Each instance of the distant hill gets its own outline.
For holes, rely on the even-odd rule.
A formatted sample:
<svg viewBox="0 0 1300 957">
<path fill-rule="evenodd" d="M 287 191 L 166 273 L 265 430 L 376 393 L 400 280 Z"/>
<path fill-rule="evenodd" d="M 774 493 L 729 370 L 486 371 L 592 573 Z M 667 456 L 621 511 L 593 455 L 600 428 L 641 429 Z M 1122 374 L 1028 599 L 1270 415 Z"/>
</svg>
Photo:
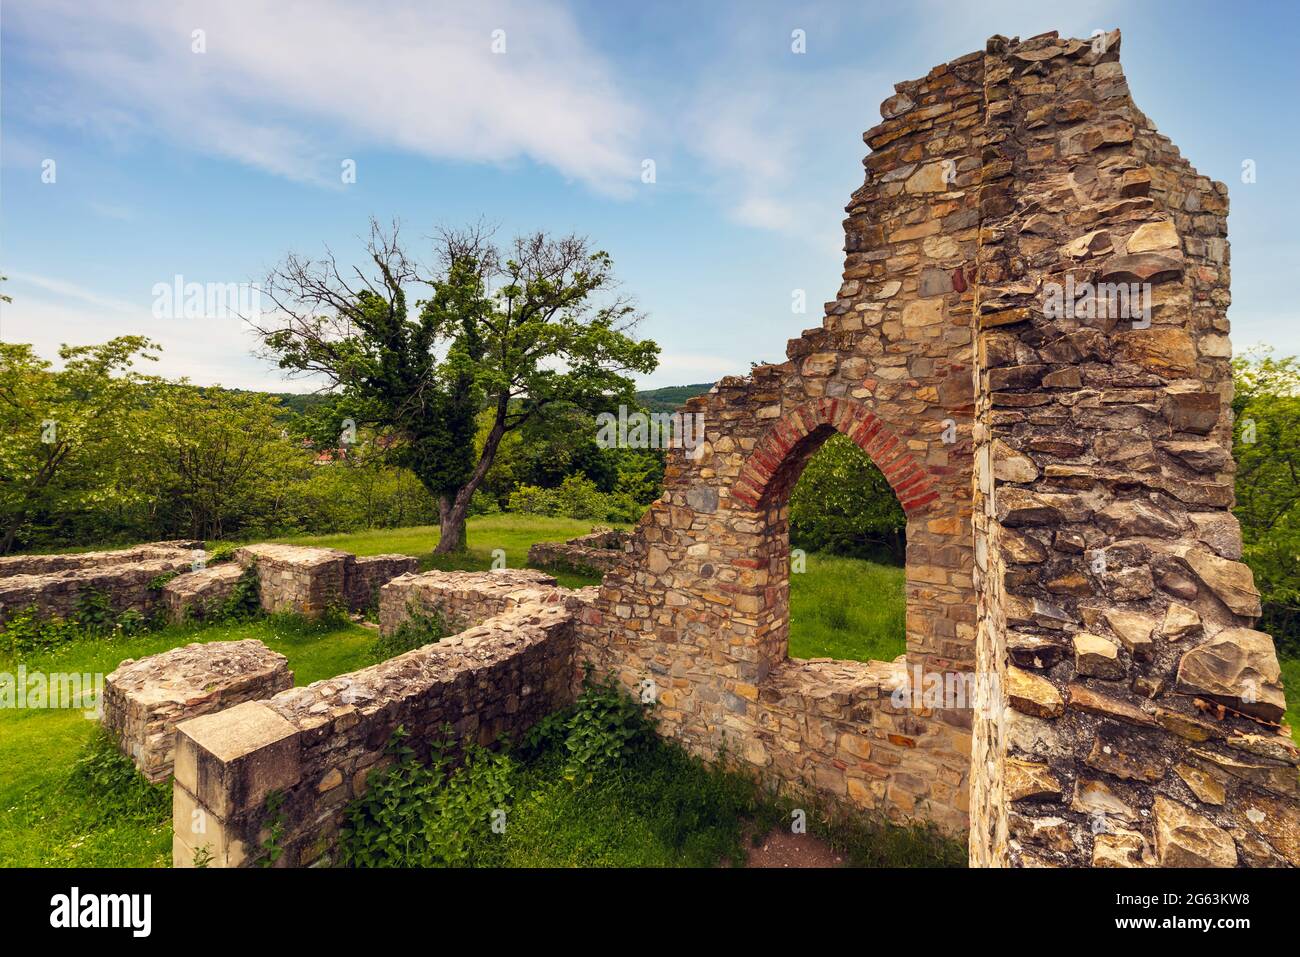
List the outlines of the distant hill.
<svg viewBox="0 0 1300 957">
<path fill-rule="evenodd" d="M 707 392 L 714 386 L 713 382 L 669 387 L 636 392 L 636 398 L 649 412 L 675 412 L 690 398 Z"/>
</svg>

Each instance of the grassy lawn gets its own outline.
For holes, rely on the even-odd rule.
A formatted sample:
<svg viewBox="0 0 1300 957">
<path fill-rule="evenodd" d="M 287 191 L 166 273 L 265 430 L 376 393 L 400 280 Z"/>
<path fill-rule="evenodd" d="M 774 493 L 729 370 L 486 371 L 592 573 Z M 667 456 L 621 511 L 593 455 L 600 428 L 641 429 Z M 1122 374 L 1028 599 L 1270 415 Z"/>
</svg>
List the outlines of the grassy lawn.
<svg viewBox="0 0 1300 957">
<path fill-rule="evenodd" d="M 905 606 L 904 573 L 902 568 L 855 559 L 809 553 L 805 572 L 791 574 L 789 656 L 797 658 L 827 657 L 837 659 L 890 661 L 905 651 Z"/>
<path fill-rule="evenodd" d="M 0 866 L 161 866 L 170 863 L 170 788 L 149 788 L 137 775 L 112 790 L 132 793 L 98 793 L 94 781 L 81 781 L 73 768 L 96 736 L 99 725 L 78 710 L 40 710 L 0 709 Z M 297 684 L 303 685 L 371 664 L 369 648 L 375 637 L 372 631 L 351 625 L 318 627 L 290 618 L 271 618 L 250 622 L 168 628 L 137 637 L 80 641 L 22 659 L 28 671 L 109 673 L 125 658 L 140 658 L 188 643 L 256 638 L 287 657 Z M 15 672 L 18 663 L 0 656 L 0 671 Z"/>
<path fill-rule="evenodd" d="M 504 549 L 507 568 L 527 568 L 527 552 L 534 543 L 546 541 L 562 541 L 588 533 L 597 522 L 541 516 L 511 514 L 471 517 L 467 522 L 466 536 L 468 551 L 460 555 L 436 556 L 431 553 L 440 538 L 438 526 L 422 526 L 320 535 L 303 535 L 274 539 L 278 542 L 338 548 L 359 555 L 393 553 L 410 555 L 421 559 L 421 569 L 466 570 L 486 570 L 492 567 L 493 551 Z M 572 572 L 547 569 L 563 586 L 576 588 L 595 583 L 598 579 Z"/>
</svg>

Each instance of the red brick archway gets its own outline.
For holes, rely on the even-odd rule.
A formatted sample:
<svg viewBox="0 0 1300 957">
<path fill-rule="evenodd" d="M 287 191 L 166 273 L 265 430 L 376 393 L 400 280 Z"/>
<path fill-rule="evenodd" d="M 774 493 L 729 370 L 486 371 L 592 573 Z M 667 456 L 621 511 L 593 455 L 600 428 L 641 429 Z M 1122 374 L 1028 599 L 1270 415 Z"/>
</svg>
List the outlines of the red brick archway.
<svg viewBox="0 0 1300 957">
<path fill-rule="evenodd" d="M 908 449 L 906 444 L 861 402 L 843 398 L 820 398 L 796 407 L 779 420 L 759 440 L 731 489 L 731 497 L 747 507 L 756 508 L 773 494 L 787 494 L 806 460 L 834 430 L 845 434 L 869 456 L 885 476 L 909 519 L 925 511 L 940 497 L 931 474 Z"/>
</svg>

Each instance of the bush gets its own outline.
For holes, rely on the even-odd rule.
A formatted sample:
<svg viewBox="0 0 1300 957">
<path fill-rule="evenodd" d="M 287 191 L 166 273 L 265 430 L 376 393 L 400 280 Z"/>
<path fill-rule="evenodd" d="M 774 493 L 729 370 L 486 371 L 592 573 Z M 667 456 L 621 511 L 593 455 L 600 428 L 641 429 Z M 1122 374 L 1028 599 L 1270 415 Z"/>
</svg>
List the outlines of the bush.
<svg viewBox="0 0 1300 957">
<path fill-rule="evenodd" d="M 360 867 L 406 867 L 473 866 L 492 850 L 493 827 L 511 794 L 512 759 L 503 752 L 494 753 L 475 745 L 467 746 L 462 766 L 449 773 L 451 741 L 433 742 L 429 764 L 421 764 L 406 740 L 409 734 L 400 725 L 393 733 L 386 752 L 394 762 L 390 768 L 373 776 L 365 795 L 348 807 L 340 837 L 341 860 L 345 865 Z"/>
<path fill-rule="evenodd" d="M 383 661 L 409 651 L 437 642 L 459 630 L 438 611 L 426 612 L 413 602 L 407 605 L 407 616 L 391 634 L 379 636 L 371 646 L 370 653 L 374 660 Z"/>
</svg>

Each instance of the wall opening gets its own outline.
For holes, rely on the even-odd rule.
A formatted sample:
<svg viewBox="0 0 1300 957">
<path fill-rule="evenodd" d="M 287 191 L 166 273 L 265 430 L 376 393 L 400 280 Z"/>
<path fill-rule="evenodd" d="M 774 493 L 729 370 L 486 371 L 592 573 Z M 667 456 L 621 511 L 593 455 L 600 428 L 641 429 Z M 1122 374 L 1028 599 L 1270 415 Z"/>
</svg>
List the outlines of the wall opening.
<svg viewBox="0 0 1300 957">
<path fill-rule="evenodd" d="M 864 661 L 891 661 L 905 652 L 905 592 L 906 520 L 902 507 L 885 477 L 868 455 L 844 435 L 834 431 L 806 461 L 789 495 L 787 517 L 791 550 L 788 605 L 790 658 L 824 658 Z"/>
</svg>

